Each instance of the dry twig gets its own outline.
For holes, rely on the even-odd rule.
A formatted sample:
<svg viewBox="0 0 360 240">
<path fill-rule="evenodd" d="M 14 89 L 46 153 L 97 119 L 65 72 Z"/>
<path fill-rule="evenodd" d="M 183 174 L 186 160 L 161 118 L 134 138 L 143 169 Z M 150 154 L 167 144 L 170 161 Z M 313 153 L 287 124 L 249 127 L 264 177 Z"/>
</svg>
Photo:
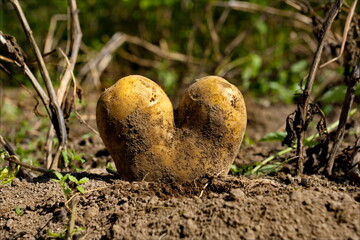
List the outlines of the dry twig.
<svg viewBox="0 0 360 240">
<path fill-rule="evenodd" d="M 16 164 L 29 169 L 35 171 L 46 174 L 53 174 L 53 170 L 46 169 L 41 167 L 37 167 L 20 161 L 16 155 L 11 155 L 7 157 L 5 157 L 6 162 L 7 161 Z"/>
<path fill-rule="evenodd" d="M 53 114 L 53 116 L 50 116 L 52 122 L 57 134 L 61 146 L 66 146 L 67 135 L 64 120 L 63 113 L 58 103 L 54 89 L 47 69 L 43 58 L 38 46 L 37 45 L 33 36 L 32 31 L 29 25 L 22 9 L 18 1 L 19 0 L 9 0 L 14 7 L 23 27 L 25 33 L 35 54 L 39 67 L 42 76 L 44 80 L 49 97 L 49 106 L 50 110 Z"/>
<path fill-rule="evenodd" d="M 56 45 L 57 41 L 56 42 L 54 41 L 55 39 L 54 37 L 56 29 L 57 22 L 62 21 L 66 21 L 67 19 L 65 14 L 57 14 L 53 16 L 50 21 L 49 27 L 46 38 L 45 37 L 44 49 L 44 53 L 49 52 L 52 50 L 52 46 L 55 45 Z"/>
<path fill-rule="evenodd" d="M 305 23 L 306 25 L 311 24 L 312 20 L 308 17 L 298 13 L 290 11 L 278 9 L 266 6 L 264 6 L 254 3 L 242 1 L 230 1 L 226 2 L 222 1 L 215 2 L 215 6 L 223 7 L 227 7 L 236 10 L 251 12 L 262 12 L 268 14 L 284 17 L 285 17 L 296 20 L 302 23 Z"/>
<path fill-rule="evenodd" d="M 337 61 L 341 56 L 343 53 L 345 48 L 345 44 L 347 40 L 348 33 L 350 28 L 351 21 L 352 21 L 355 10 L 358 0 L 354 0 L 353 4 L 350 9 L 350 11 L 346 20 L 346 21 L 343 33 L 342 42 L 339 54 L 338 55 L 338 56 L 322 64 L 319 68 L 322 68 L 333 62 Z"/>
<path fill-rule="evenodd" d="M 358 62 L 357 66 L 355 66 L 351 75 L 347 81 L 346 82 L 348 86 L 347 89 L 340 116 L 339 123 L 334 142 L 327 164 L 325 172 L 329 177 L 330 175 L 331 177 L 336 155 L 344 136 L 345 131 L 345 127 L 348 117 L 348 115 L 355 97 L 355 92 L 357 84 L 360 82 L 360 62 Z"/>
<path fill-rule="evenodd" d="M 325 21 L 323 25 L 321 38 L 320 38 L 317 50 L 314 56 L 309 75 L 307 79 L 306 85 L 303 91 L 302 102 L 300 107 L 301 108 L 301 122 L 300 131 L 297 132 L 297 140 L 298 138 L 297 147 L 297 157 L 298 155 L 297 170 L 298 174 L 302 174 L 304 168 L 303 164 L 304 160 L 304 144 L 305 134 L 307 126 L 306 122 L 307 122 L 310 99 L 310 95 L 315 78 L 321 58 L 323 49 L 325 45 L 327 35 L 335 18 L 339 12 L 344 1 L 345 0 L 337 0 L 333 5 L 329 12 Z"/>
<path fill-rule="evenodd" d="M 71 37 L 70 35 L 71 43 L 71 47 L 70 60 L 66 59 L 66 69 L 62 78 L 60 82 L 60 86 L 58 90 L 57 98 L 61 106 L 64 100 L 66 91 L 69 85 L 69 83 L 72 77 L 78 55 L 79 50 L 82 37 L 82 33 L 79 20 L 78 13 L 77 5 L 75 0 L 69 0 L 68 3 L 69 19 L 71 31 Z M 47 168 L 56 169 L 58 164 L 59 156 L 60 158 L 60 153 L 65 147 L 60 145 L 56 151 L 55 157 L 52 160 L 52 145 L 54 134 L 53 129 L 54 128 L 50 127 L 47 137 L 47 143 L 46 164 Z M 76 89 L 75 84 L 74 86 L 74 92 Z M 63 53 L 61 49 L 59 50 Z"/>
<path fill-rule="evenodd" d="M 177 52 L 173 52 L 160 47 L 138 37 L 126 34 L 121 32 L 116 32 L 111 38 L 108 42 L 96 56 L 80 69 L 79 76 L 80 82 L 84 79 L 91 78 L 95 81 L 95 85 L 99 87 L 100 85 L 99 79 L 102 73 L 108 65 L 112 57 L 112 54 L 125 42 L 133 44 L 140 46 L 157 55 L 165 59 L 182 62 L 197 64 L 201 62 L 192 56 L 188 56 Z"/>
</svg>

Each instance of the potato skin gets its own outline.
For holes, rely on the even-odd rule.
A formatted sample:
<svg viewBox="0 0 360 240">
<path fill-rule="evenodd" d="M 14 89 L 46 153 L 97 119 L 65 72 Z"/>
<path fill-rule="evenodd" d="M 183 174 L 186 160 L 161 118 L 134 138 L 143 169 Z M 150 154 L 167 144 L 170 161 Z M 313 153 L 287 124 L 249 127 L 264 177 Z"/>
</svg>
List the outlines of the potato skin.
<svg viewBox="0 0 360 240">
<path fill-rule="evenodd" d="M 239 89 L 221 77 L 213 76 L 208 76 L 198 80 L 188 88 L 180 100 L 178 108 L 176 112 L 176 127 L 182 130 L 182 134 L 187 136 L 188 140 L 182 143 L 184 151 L 178 154 L 192 156 L 199 159 L 195 161 L 191 160 L 187 163 L 188 167 L 182 172 L 190 178 L 194 178 L 200 174 L 198 173 L 212 175 L 226 175 L 230 168 L 239 150 L 246 129 L 247 121 L 247 116 L 245 103 L 242 95 Z M 179 155 L 176 158 L 181 159 Z"/>
<path fill-rule="evenodd" d="M 169 161 L 173 159 L 172 141 L 174 132 L 173 109 L 171 102 L 163 90 L 155 83 L 149 79 L 138 75 L 131 75 L 118 80 L 114 85 L 104 91 L 98 100 L 96 114 L 98 130 L 103 141 L 114 161 L 121 178 L 127 180 L 154 180 L 162 177 L 167 173 L 166 167 L 173 164 Z"/>
<path fill-rule="evenodd" d="M 150 181 L 156 180 L 165 181 L 188 181 L 207 175 L 226 175 L 237 154 L 245 132 L 247 118 L 244 100 L 239 90 L 223 78 L 212 76 L 202 78 L 190 86 L 180 100 L 178 108 L 175 112 L 175 124 L 172 104 L 164 92 L 156 83 L 142 76 L 133 75 L 121 79 L 103 93 L 98 101 L 96 114 L 99 133 L 116 164 L 117 169 L 122 179 L 133 181 L 145 180 Z"/>
</svg>

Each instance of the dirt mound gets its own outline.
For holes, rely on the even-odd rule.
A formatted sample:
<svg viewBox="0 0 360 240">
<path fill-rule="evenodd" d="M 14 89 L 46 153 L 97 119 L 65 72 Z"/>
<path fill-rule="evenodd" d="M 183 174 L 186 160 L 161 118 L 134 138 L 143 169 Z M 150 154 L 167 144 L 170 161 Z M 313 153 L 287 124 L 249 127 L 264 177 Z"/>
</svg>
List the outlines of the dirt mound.
<svg viewBox="0 0 360 240">
<path fill-rule="evenodd" d="M 317 176 L 307 176 L 300 179 L 289 176 L 274 178 L 251 179 L 234 177 L 213 179 L 204 179 L 185 184 L 168 183 L 128 182 L 118 180 L 106 174 L 83 174 L 77 177 L 88 176 L 91 180 L 84 185 L 86 192 L 78 198 L 76 217 L 76 228 L 81 228 L 76 237 L 76 239 L 201 239 L 360 239 L 360 203 L 360 188 L 343 183 L 335 183 Z M 47 177 L 41 177 L 32 181 L 22 180 L 14 180 L 11 186 L 3 186 L 0 190 L 0 225 L 3 239 L 51 239 L 50 233 L 61 233 L 67 228 L 69 212 L 65 205 L 65 199 L 59 184 Z"/>
</svg>

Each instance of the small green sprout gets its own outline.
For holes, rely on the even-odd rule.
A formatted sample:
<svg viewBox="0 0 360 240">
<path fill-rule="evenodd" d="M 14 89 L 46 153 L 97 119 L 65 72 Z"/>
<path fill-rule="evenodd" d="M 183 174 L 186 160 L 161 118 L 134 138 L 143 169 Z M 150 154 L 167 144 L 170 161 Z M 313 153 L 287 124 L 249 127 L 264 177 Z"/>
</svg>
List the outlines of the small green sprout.
<svg viewBox="0 0 360 240">
<path fill-rule="evenodd" d="M 21 208 L 17 206 L 15 209 L 15 213 L 19 216 L 23 215 L 25 213 L 20 209 Z"/>
<path fill-rule="evenodd" d="M 83 153 L 78 153 L 73 149 L 67 149 L 62 151 L 62 156 L 65 163 L 67 165 L 73 161 L 80 161 L 81 163 L 85 163 L 86 161 L 86 160 L 82 158 L 85 154 Z"/>
<path fill-rule="evenodd" d="M 11 182 L 16 176 L 20 169 L 20 166 L 18 165 L 13 169 L 9 166 L 7 166 L 0 168 L 0 184 L 5 185 Z M 6 157 L 10 156 L 9 155 L 6 150 L 0 150 L 0 163 L 2 163 Z"/>
<path fill-rule="evenodd" d="M 56 172 L 54 173 L 58 179 L 52 179 L 57 182 L 58 182 L 63 190 L 64 194 L 67 199 L 69 199 L 72 192 L 73 192 L 73 188 L 70 187 L 68 181 L 72 182 L 76 185 L 76 189 L 81 193 L 83 194 L 85 193 L 85 189 L 81 186 L 80 185 L 89 181 L 89 178 L 86 177 L 82 178 L 79 180 L 75 177 L 70 174 L 68 174 L 64 175 L 59 172 Z"/>
</svg>

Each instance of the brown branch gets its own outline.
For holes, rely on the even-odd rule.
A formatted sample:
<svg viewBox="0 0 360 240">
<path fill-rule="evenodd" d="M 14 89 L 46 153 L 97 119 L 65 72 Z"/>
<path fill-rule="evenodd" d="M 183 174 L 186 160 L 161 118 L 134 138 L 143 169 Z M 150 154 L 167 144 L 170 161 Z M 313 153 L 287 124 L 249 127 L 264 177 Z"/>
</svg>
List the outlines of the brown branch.
<svg viewBox="0 0 360 240">
<path fill-rule="evenodd" d="M 95 57 L 90 59 L 87 64 L 86 64 L 80 69 L 79 74 L 79 81 L 81 82 L 85 79 L 92 78 L 95 84 L 95 86 L 100 87 L 100 81 L 99 79 L 101 74 L 105 69 L 106 68 L 109 61 L 112 57 L 113 52 L 114 52 L 126 41 L 125 37 L 123 33 L 115 33 L 111 38 L 105 45 L 101 50 Z M 89 75 L 94 72 L 93 76 Z"/>
<path fill-rule="evenodd" d="M 308 17 L 298 13 L 290 11 L 278 9 L 266 6 L 264 6 L 254 3 L 242 1 L 231 1 L 227 2 L 221 1 L 215 2 L 214 6 L 224 7 L 228 7 L 232 9 L 237 10 L 251 12 L 262 12 L 268 14 L 284 17 L 285 17 L 296 20 L 302 23 L 309 24 L 311 24 L 312 20 Z"/>
<path fill-rule="evenodd" d="M 8 161 L 12 163 L 16 164 L 29 169 L 35 171 L 46 174 L 53 174 L 53 170 L 51 170 L 39 167 L 33 166 L 31 165 L 20 161 L 16 155 L 11 155 L 9 156 L 4 158 L 4 160 Z"/>
<path fill-rule="evenodd" d="M 48 97 L 38 81 L 25 62 L 21 52 L 19 46 L 17 46 L 16 39 L 12 36 L 5 34 L 0 31 L 0 42 L 4 48 L 6 50 L 8 55 L 12 57 L 13 59 L 4 56 L 0 56 L 0 59 L 14 64 L 18 67 L 21 68 L 30 81 L 45 107 L 50 118 L 52 119 L 54 118 L 54 114 L 51 110 L 50 101 L 49 97 Z M 7 72 L 7 73 L 10 72 L 5 69 L 3 70 Z"/>
<path fill-rule="evenodd" d="M 304 143 L 306 128 L 306 123 L 308 114 L 310 99 L 310 95 L 315 78 L 319 65 L 321 58 L 323 49 L 325 45 L 327 35 L 335 18 L 339 12 L 344 1 L 345 0 L 336 0 L 329 12 L 327 17 L 323 25 L 321 38 L 320 38 L 317 50 L 314 56 L 310 71 L 303 94 L 302 101 L 302 115 L 301 130 L 297 134 L 297 140 L 298 138 L 297 147 L 297 154 L 298 158 L 297 167 L 297 173 L 302 175 L 304 167 L 303 165 L 304 159 Z"/>
<path fill-rule="evenodd" d="M 344 135 L 345 131 L 345 127 L 352 104 L 354 100 L 355 96 L 356 85 L 360 82 L 360 63 L 359 61 L 356 67 L 354 68 L 349 80 L 347 82 L 348 85 L 340 116 L 339 123 L 334 142 L 325 171 L 327 172 L 325 172 L 328 176 L 332 176 L 332 171 L 335 160 L 336 155 L 339 148 L 343 140 Z"/>
<path fill-rule="evenodd" d="M 78 11 L 77 6 L 75 0 L 70 0 L 68 1 L 70 34 L 71 36 L 68 38 L 71 40 L 69 46 L 71 46 L 71 50 L 70 59 L 65 58 L 66 62 L 65 63 L 66 66 L 64 74 L 61 79 L 59 88 L 57 94 L 57 98 L 60 105 L 63 105 L 63 99 L 64 101 L 66 91 L 69 85 L 70 80 L 71 80 L 77 59 L 81 42 L 82 37 L 82 33 L 78 15 Z M 49 168 L 56 169 L 57 167 L 60 154 L 59 154 L 62 149 L 64 149 L 64 146 L 59 147 L 56 151 L 55 157 L 53 160 L 51 153 L 53 137 L 54 137 L 53 129 L 51 126 L 48 133 L 47 142 L 46 166 Z M 62 54 L 66 56 L 61 49 L 59 49 Z"/>
<path fill-rule="evenodd" d="M 50 116 L 52 122 L 56 131 L 59 141 L 62 146 L 65 146 L 66 144 L 67 135 L 64 120 L 63 113 L 58 103 L 52 83 L 47 69 L 43 58 L 38 46 L 37 45 L 33 36 L 32 31 L 29 25 L 22 9 L 18 1 L 19 0 L 9 0 L 14 7 L 23 27 L 24 31 L 31 46 L 35 54 L 39 67 L 42 76 L 44 80 L 49 97 L 49 106 L 52 113 L 53 111 L 53 116 Z"/>
<path fill-rule="evenodd" d="M 149 51 L 154 53 L 161 57 L 162 57 L 166 59 L 178 61 L 183 62 L 187 62 L 198 63 L 199 61 L 191 56 L 187 56 L 183 54 L 177 52 L 167 51 L 163 49 L 158 46 L 138 37 L 125 34 L 124 36 L 126 37 L 126 42 L 141 46 L 148 50 Z"/>
<path fill-rule="evenodd" d="M 53 16 L 52 17 L 50 21 L 49 28 L 45 39 L 44 48 L 44 52 L 50 52 L 52 48 L 53 45 L 55 45 L 54 41 L 54 37 L 56 29 L 57 22 L 60 21 L 67 21 L 66 14 L 57 14 Z"/>
<path fill-rule="evenodd" d="M 82 37 L 82 33 L 79 20 L 78 13 L 77 5 L 75 0 L 69 0 L 68 5 L 70 13 L 71 27 L 71 37 L 72 41 L 71 48 L 71 55 L 69 60 L 70 64 L 69 66 L 66 62 L 66 69 L 61 81 L 58 93 L 57 94 L 57 98 L 61 104 L 64 98 L 66 87 L 69 83 L 71 79 L 71 75 L 74 69 L 78 55 Z"/>
<path fill-rule="evenodd" d="M 154 60 L 141 58 L 136 56 L 136 55 L 131 54 L 124 50 L 119 50 L 119 53 L 122 58 L 129 61 L 141 66 L 145 67 L 158 68 L 160 67 L 161 63 L 161 62 Z"/>
<path fill-rule="evenodd" d="M 225 22 L 228 17 L 230 12 L 230 8 L 225 7 L 225 8 L 220 17 L 219 18 L 218 22 L 216 23 L 215 30 L 217 32 L 219 32 L 221 28 Z"/>
<path fill-rule="evenodd" d="M 208 6 L 209 9 L 207 10 L 205 18 L 206 18 L 206 22 L 208 27 L 209 34 L 211 39 L 212 46 L 213 52 L 214 50 L 215 58 L 219 61 L 222 56 L 221 57 L 220 46 L 220 38 L 217 31 L 215 25 L 214 27 L 213 14 L 212 8 L 210 3 Z M 226 9 L 228 9 L 227 7 Z"/>
<path fill-rule="evenodd" d="M 8 155 L 16 155 L 14 148 L 10 142 L 8 142 L 0 133 L 0 144 L 2 144 L 7 152 L 10 154 Z"/>
<path fill-rule="evenodd" d="M 163 58 L 175 61 L 190 63 L 200 63 L 199 60 L 191 56 L 189 56 L 176 52 L 169 51 L 138 37 L 126 34 L 121 32 L 116 32 L 111 38 L 105 45 L 98 54 L 85 65 L 81 69 L 79 73 L 79 77 L 80 81 L 88 78 L 90 74 L 94 74 L 95 79 L 92 80 L 96 81 L 99 85 L 99 78 L 102 73 L 105 69 L 110 61 L 112 57 L 112 55 L 122 44 L 126 42 L 140 46 L 157 55 Z"/>
<path fill-rule="evenodd" d="M 334 58 L 321 65 L 319 68 L 322 68 L 329 64 L 338 60 L 341 56 L 342 55 L 345 48 L 345 44 L 347 40 L 348 33 L 350 28 L 350 26 L 355 10 L 358 0 L 355 0 L 352 5 L 346 21 L 343 33 L 342 42 L 341 46 L 340 51 L 337 57 Z"/>
</svg>

